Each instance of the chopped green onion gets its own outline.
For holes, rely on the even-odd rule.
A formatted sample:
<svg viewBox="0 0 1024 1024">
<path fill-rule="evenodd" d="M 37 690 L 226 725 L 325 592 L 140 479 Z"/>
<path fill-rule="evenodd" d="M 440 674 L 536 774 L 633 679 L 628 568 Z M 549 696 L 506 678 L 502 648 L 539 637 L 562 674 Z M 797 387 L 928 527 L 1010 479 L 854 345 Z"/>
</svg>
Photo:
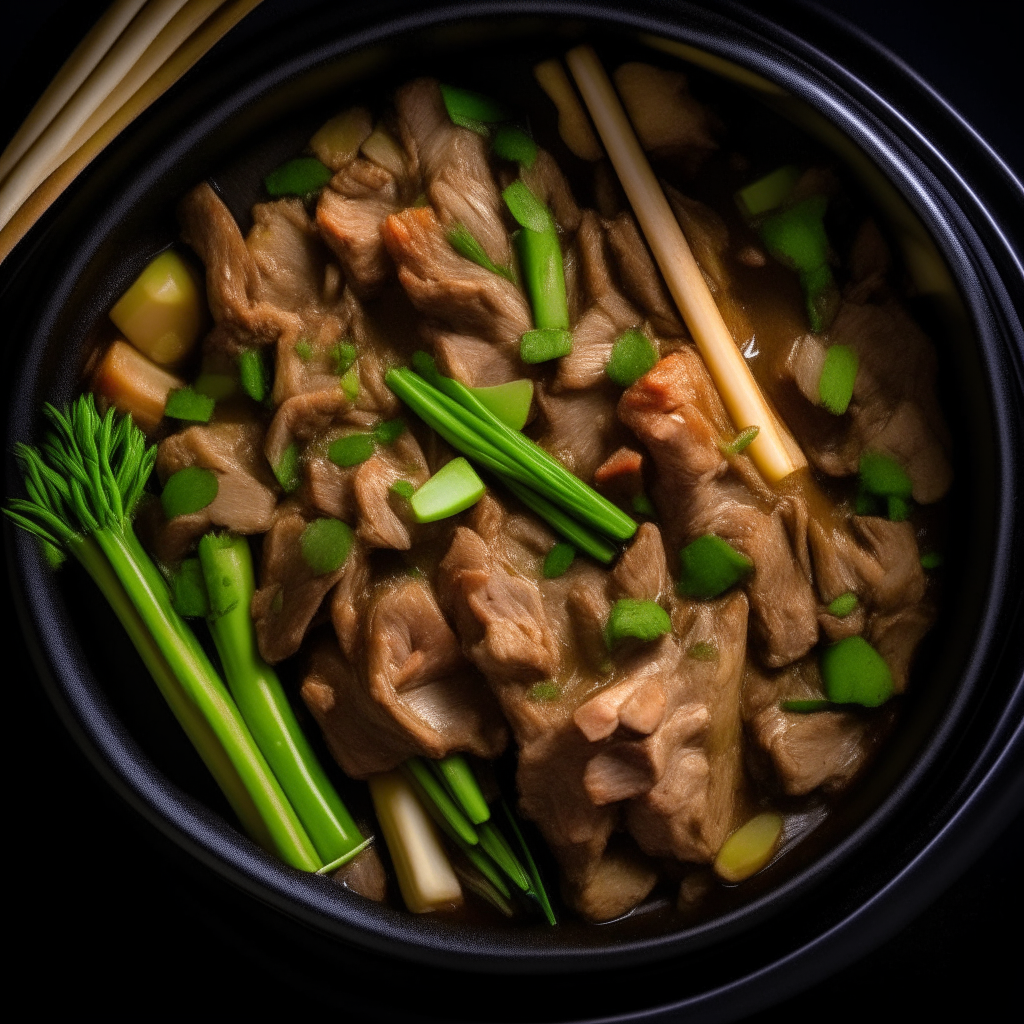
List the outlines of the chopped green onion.
<svg viewBox="0 0 1024 1024">
<path fill-rule="evenodd" d="M 616 384 L 622 387 L 629 387 L 647 373 L 658 361 L 657 351 L 651 341 L 638 329 L 634 328 L 626 331 L 617 338 L 612 348 L 611 355 L 605 369 L 607 376 Z"/>
<path fill-rule="evenodd" d="M 291 442 L 285 449 L 277 465 L 272 468 L 278 482 L 284 491 L 289 494 L 296 490 L 301 483 L 300 462 L 300 452 L 297 442 Z"/>
<path fill-rule="evenodd" d="M 894 691 L 892 675 L 885 661 L 863 637 L 856 636 L 846 638 L 826 648 L 821 657 L 821 669 L 827 696 L 833 703 L 854 703 L 869 707 L 877 707 L 889 699 Z"/>
<path fill-rule="evenodd" d="M 303 363 L 308 363 L 311 359 L 313 355 L 313 349 L 311 343 L 305 339 L 301 339 L 295 344 L 293 349 L 295 353 Z"/>
<path fill-rule="evenodd" d="M 651 499 L 645 493 L 641 493 L 633 496 L 631 500 L 631 506 L 634 511 L 649 518 L 656 518 L 657 511 Z"/>
<path fill-rule="evenodd" d="M 537 364 L 566 356 L 572 352 L 573 344 L 571 332 L 565 329 L 548 328 L 546 329 L 536 329 L 522 334 L 520 344 L 520 357 L 523 362 L 529 364 Z"/>
<path fill-rule="evenodd" d="M 185 618 L 205 617 L 209 612 L 209 602 L 201 565 L 198 558 L 188 558 L 183 561 L 171 580 L 172 604 L 178 614 Z"/>
<path fill-rule="evenodd" d="M 921 556 L 920 561 L 921 566 L 927 570 L 933 570 L 941 567 L 944 563 L 944 557 L 941 553 L 935 552 L 930 552 Z"/>
<path fill-rule="evenodd" d="M 177 419 L 208 423 L 212 415 L 215 404 L 214 399 L 199 393 L 191 387 L 187 386 L 171 392 L 167 400 L 164 411 L 165 415 Z"/>
<path fill-rule="evenodd" d="M 196 466 L 190 466 L 177 471 L 168 478 L 161 495 L 161 503 L 168 520 L 177 516 L 190 514 L 201 510 L 211 504 L 216 498 L 219 488 L 217 476 L 210 470 Z"/>
<path fill-rule="evenodd" d="M 736 200 L 740 210 L 747 219 L 752 219 L 781 205 L 790 195 L 800 176 L 800 170 L 795 165 L 785 165 L 736 192 Z"/>
<path fill-rule="evenodd" d="M 855 351 L 847 345 L 836 344 L 827 349 L 819 383 L 819 398 L 823 406 L 834 415 L 843 415 L 846 411 L 853 394 L 855 380 L 859 364 L 859 360 Z"/>
<path fill-rule="evenodd" d="M 537 157 L 538 147 L 532 138 L 520 128 L 509 125 L 503 125 L 497 129 L 492 142 L 492 151 L 500 158 L 520 163 L 531 169 Z"/>
<path fill-rule="evenodd" d="M 350 527 L 342 521 L 332 518 L 318 518 L 307 525 L 300 538 L 300 549 L 303 560 L 317 576 L 334 572 L 344 564 L 349 554 L 353 541 L 353 533 Z"/>
<path fill-rule="evenodd" d="M 905 499 L 899 496 L 891 495 L 886 500 L 888 517 L 890 521 L 899 522 L 905 521 L 909 518 L 911 511 L 910 503 Z"/>
<path fill-rule="evenodd" d="M 827 609 L 830 614 L 842 618 L 847 616 L 855 610 L 859 603 L 856 594 L 850 592 L 846 592 L 836 598 L 828 604 Z"/>
<path fill-rule="evenodd" d="M 330 180 L 333 175 L 332 170 L 314 157 L 300 157 L 291 160 L 277 168 L 265 177 L 264 184 L 267 192 L 273 197 L 286 196 L 307 196 L 322 189 Z"/>
<path fill-rule="evenodd" d="M 523 892 L 529 892 L 531 887 L 529 877 L 505 838 L 492 822 L 488 821 L 478 827 L 480 845 L 511 881 Z"/>
<path fill-rule="evenodd" d="M 216 402 L 231 397 L 236 393 L 238 386 L 236 379 L 230 375 L 219 373 L 201 373 L 193 385 L 194 390 L 199 394 L 212 399 Z"/>
<path fill-rule="evenodd" d="M 539 200 L 522 179 L 516 179 L 501 194 L 514 218 L 521 227 L 541 235 L 553 228 L 553 219 L 546 205 Z"/>
<path fill-rule="evenodd" d="M 547 703 L 555 701 L 559 699 L 561 695 L 561 689 L 557 684 L 552 681 L 542 681 L 534 684 L 529 690 L 527 694 L 528 698 L 532 701 L 540 703 Z"/>
<path fill-rule="evenodd" d="M 450 517 L 474 505 L 486 493 L 486 486 L 466 459 L 459 457 L 447 463 L 413 494 L 410 501 L 414 517 L 418 523 L 427 523 Z"/>
<path fill-rule="evenodd" d="M 713 643 L 706 641 L 697 641 L 688 648 L 687 652 L 687 656 L 695 660 L 709 662 L 718 660 L 719 654 L 718 647 Z"/>
<path fill-rule="evenodd" d="M 811 713 L 833 709 L 835 706 L 832 701 L 824 699 L 804 699 L 802 700 L 787 700 L 780 702 L 780 707 L 783 711 L 802 714 Z"/>
<path fill-rule="evenodd" d="M 786 265 L 798 271 L 810 273 L 827 264 L 829 247 L 823 221 L 828 199 L 823 196 L 813 196 L 765 220 L 761 225 L 760 234 L 770 253 Z"/>
<path fill-rule="evenodd" d="M 328 447 L 328 456 L 332 462 L 341 467 L 350 467 L 364 462 L 374 454 L 375 444 L 372 434 L 364 433 L 353 433 L 335 439 Z"/>
<path fill-rule="evenodd" d="M 522 228 L 515 237 L 515 244 L 523 272 L 524 284 L 531 303 L 535 327 L 539 329 L 552 328 L 569 330 L 569 319 L 561 244 L 554 220 L 546 206 L 538 200 L 521 180 L 517 180 L 502 193 L 507 204 Z"/>
<path fill-rule="evenodd" d="M 469 388 L 470 392 L 488 409 L 512 430 L 519 431 L 526 425 L 532 403 L 534 388 L 533 381 L 524 378 L 493 386 Z"/>
<path fill-rule="evenodd" d="M 402 766 L 403 773 L 410 777 L 440 812 L 449 826 L 454 830 L 465 843 L 474 846 L 480 841 L 478 833 L 452 799 L 446 790 L 420 757 L 411 757 Z"/>
<path fill-rule="evenodd" d="M 604 632 L 606 645 L 610 651 L 621 639 L 632 638 L 649 643 L 672 630 L 670 615 L 657 602 L 649 600 L 619 599 L 613 606 Z"/>
<path fill-rule="evenodd" d="M 477 239 L 460 223 L 449 230 L 447 236 L 448 241 L 459 254 L 480 266 L 492 272 L 511 279 L 511 274 L 509 270 L 499 266 L 493 262 Z"/>
<path fill-rule="evenodd" d="M 373 430 L 373 436 L 377 443 L 383 445 L 387 445 L 392 443 L 405 432 L 405 423 L 400 418 L 380 422 Z"/>
<path fill-rule="evenodd" d="M 490 819 L 491 813 L 486 800 L 468 763 L 462 754 L 455 753 L 438 760 L 432 760 L 427 762 L 447 787 L 450 793 L 457 801 L 471 822 L 476 826 Z"/>
<path fill-rule="evenodd" d="M 332 364 L 332 372 L 338 376 L 343 376 L 355 362 L 357 355 L 356 347 L 349 341 L 339 341 L 331 348 L 330 353 Z"/>
<path fill-rule="evenodd" d="M 514 815 L 507 803 L 502 798 L 502 807 L 514 835 L 525 860 L 531 881 L 530 894 L 539 903 L 549 924 L 553 926 L 557 923 L 555 915 L 549 899 L 538 868 Z"/>
<path fill-rule="evenodd" d="M 731 442 L 719 444 L 720 450 L 727 455 L 737 455 L 742 453 L 756 438 L 760 431 L 759 426 L 748 426 L 736 436 Z"/>
<path fill-rule="evenodd" d="M 258 349 L 245 349 L 238 355 L 238 362 L 241 385 L 246 394 L 256 402 L 262 402 L 269 396 L 270 388 L 270 376 L 262 350 Z"/>
<path fill-rule="evenodd" d="M 564 542 L 558 542 L 550 549 L 543 562 L 543 574 L 545 578 L 552 579 L 562 576 L 571 565 L 575 557 L 576 551 L 572 545 Z"/>
<path fill-rule="evenodd" d="M 344 395 L 349 402 L 354 402 L 359 393 L 360 387 L 358 374 L 355 366 L 353 366 L 341 377 L 340 384 L 341 388 Z"/>
<path fill-rule="evenodd" d="M 453 123 L 460 124 L 467 122 L 486 124 L 508 121 L 508 113 L 498 102 L 482 94 L 469 90 L 442 84 L 440 88 L 443 100 L 448 114 Z"/>
<path fill-rule="evenodd" d="M 830 268 L 827 264 L 823 264 L 812 271 L 801 271 L 800 280 L 804 290 L 806 307 L 811 328 L 814 333 L 820 333 L 830 326 L 838 310 L 841 297 Z"/>
<path fill-rule="evenodd" d="M 390 486 L 390 491 L 405 499 L 410 499 L 415 492 L 416 488 L 410 481 L 404 480 L 397 480 Z"/>
<path fill-rule="evenodd" d="M 860 485 L 866 492 L 883 497 L 895 496 L 908 499 L 912 492 L 912 482 L 902 466 L 891 456 L 868 450 L 861 454 L 859 463 Z"/>
<path fill-rule="evenodd" d="M 703 599 L 716 597 L 748 576 L 753 569 L 753 562 L 723 539 L 713 534 L 705 534 L 683 548 L 680 555 L 681 573 L 678 589 L 683 596 Z"/>
</svg>

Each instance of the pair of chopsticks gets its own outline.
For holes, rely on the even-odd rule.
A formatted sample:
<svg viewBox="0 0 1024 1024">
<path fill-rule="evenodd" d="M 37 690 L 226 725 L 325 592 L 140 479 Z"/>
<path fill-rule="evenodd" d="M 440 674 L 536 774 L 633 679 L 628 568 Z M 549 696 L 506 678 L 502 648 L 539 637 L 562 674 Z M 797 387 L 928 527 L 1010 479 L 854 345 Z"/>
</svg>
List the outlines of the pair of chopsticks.
<svg viewBox="0 0 1024 1024">
<path fill-rule="evenodd" d="M 177 81 L 235 25 L 261 2 L 256 0 L 115 0 L 63 65 L 0 157 L 0 258 L 1 262 L 70 183 L 118 134 Z"/>
</svg>

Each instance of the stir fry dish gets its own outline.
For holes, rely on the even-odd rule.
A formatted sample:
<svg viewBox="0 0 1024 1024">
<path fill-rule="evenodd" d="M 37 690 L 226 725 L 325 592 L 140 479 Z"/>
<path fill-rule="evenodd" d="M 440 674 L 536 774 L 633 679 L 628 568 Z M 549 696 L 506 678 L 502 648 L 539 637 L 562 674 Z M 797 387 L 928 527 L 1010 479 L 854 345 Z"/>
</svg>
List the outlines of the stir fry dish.
<svg viewBox="0 0 1024 1024">
<path fill-rule="evenodd" d="M 616 920 L 658 892 L 693 906 L 713 887 L 741 886 L 801 839 L 862 776 L 897 722 L 915 651 L 937 614 L 943 506 L 953 478 L 932 345 L 904 305 L 903 277 L 868 206 L 827 156 L 766 165 L 677 71 L 631 61 L 609 73 L 585 45 L 532 69 L 553 135 L 533 131 L 530 111 L 448 82 L 418 77 L 384 96 L 380 108 L 345 108 L 313 134 L 306 150 L 268 174 L 245 233 L 211 183 L 198 183 L 178 205 L 179 240 L 155 257 L 109 312 L 108 334 L 87 367 L 83 395 L 62 411 L 48 406 L 49 431 L 39 446 L 18 448 L 27 493 L 6 511 L 37 536 L 53 566 L 73 555 L 98 584 L 251 839 L 295 869 L 323 874 L 370 899 L 398 901 L 417 914 L 464 907 L 532 922 Z M 374 815 L 352 816 L 341 796 L 367 783 Z"/>
</svg>

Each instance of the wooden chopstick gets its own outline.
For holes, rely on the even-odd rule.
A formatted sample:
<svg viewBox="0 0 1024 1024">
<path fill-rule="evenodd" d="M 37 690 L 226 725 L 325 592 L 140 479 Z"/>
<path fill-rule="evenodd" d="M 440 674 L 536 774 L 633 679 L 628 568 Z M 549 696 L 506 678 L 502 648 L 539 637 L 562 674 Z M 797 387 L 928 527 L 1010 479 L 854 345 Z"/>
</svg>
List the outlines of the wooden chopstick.
<svg viewBox="0 0 1024 1024">
<path fill-rule="evenodd" d="M 232 28 L 259 4 L 262 0 L 233 0 L 222 6 L 169 57 L 122 106 L 80 146 L 49 174 L 18 208 L 0 231 L 0 261 L 4 260 L 34 224 L 87 165 L 130 123 L 174 84 Z"/>
<path fill-rule="evenodd" d="M 580 45 L 567 53 L 566 61 L 677 306 L 692 335 L 738 432 L 756 425 L 760 432 L 747 449 L 763 476 L 773 484 L 808 464 L 801 450 L 767 402 L 728 329 L 611 82 L 593 48 Z"/>
</svg>

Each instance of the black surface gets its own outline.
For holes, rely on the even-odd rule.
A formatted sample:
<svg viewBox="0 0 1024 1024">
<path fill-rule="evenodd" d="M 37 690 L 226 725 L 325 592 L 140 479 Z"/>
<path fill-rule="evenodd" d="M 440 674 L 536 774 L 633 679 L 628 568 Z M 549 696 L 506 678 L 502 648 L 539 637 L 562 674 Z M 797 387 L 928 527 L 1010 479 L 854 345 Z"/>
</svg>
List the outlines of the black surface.
<svg viewBox="0 0 1024 1024">
<path fill-rule="evenodd" d="M 300 1013 L 324 1009 L 327 991 L 339 988 L 338 967 L 318 964 L 315 972 L 303 964 L 300 938 L 284 939 L 239 907 L 228 892 L 199 877 L 101 784 L 49 707 L 15 638 L 7 650 L 9 766 L 8 789 L 13 803 L 10 832 L 23 840 L 14 848 L 31 866 L 31 879 L 51 879 L 43 891 L 33 891 L 13 929 L 24 957 L 12 972 L 23 977 L 44 969 L 61 981 L 40 994 L 45 1006 L 127 1012 L 138 1007 L 139 991 L 148 991 L 162 1011 L 252 1012 L 258 1019 L 278 1008 Z M 843 1021 L 936 1014 L 967 1002 L 980 1012 L 1012 996 L 1009 963 L 1020 943 L 1003 935 L 1007 923 L 1013 936 L 1019 919 L 1024 825 L 1019 819 L 982 860 L 906 930 L 867 958 L 789 1002 L 757 1016 L 755 1020 L 828 1018 Z M 1009 8 L 974 3 L 971 21 L 919 23 L 906 3 L 831 3 L 919 68 L 1009 157 L 1020 163 L 1019 112 L 1008 89 L 1011 69 Z M 38 3 L 23 10 L 4 42 L 27 40 L 27 58 L 3 63 L 14 68 L 5 114 L 28 107 L 89 19 L 66 12 L 88 6 Z M 571 1005 L 572 994 L 551 983 L 532 982 L 540 999 Z M 443 1020 L 444 992 L 425 996 Z"/>
</svg>

